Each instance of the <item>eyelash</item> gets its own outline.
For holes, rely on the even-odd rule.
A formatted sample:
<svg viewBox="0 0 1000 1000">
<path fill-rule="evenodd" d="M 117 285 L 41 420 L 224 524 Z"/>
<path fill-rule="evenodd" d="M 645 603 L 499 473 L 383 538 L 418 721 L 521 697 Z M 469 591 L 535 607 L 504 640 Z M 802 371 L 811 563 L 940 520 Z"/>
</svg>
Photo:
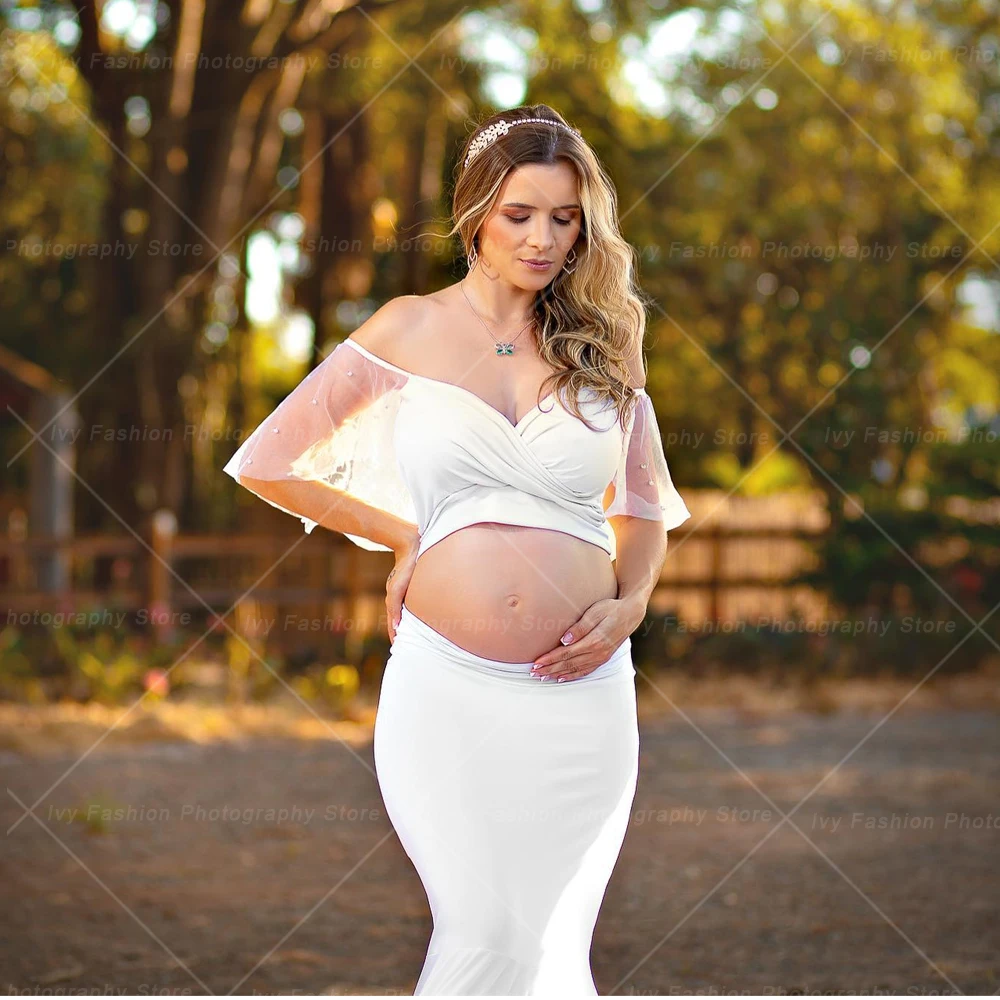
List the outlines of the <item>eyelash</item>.
<svg viewBox="0 0 1000 1000">
<path fill-rule="evenodd" d="M 512 223 L 519 224 L 527 221 L 528 217 L 512 217 L 508 216 L 508 218 Z M 555 218 L 554 221 L 563 226 L 567 226 L 571 224 L 573 220 L 566 220 Z"/>
</svg>

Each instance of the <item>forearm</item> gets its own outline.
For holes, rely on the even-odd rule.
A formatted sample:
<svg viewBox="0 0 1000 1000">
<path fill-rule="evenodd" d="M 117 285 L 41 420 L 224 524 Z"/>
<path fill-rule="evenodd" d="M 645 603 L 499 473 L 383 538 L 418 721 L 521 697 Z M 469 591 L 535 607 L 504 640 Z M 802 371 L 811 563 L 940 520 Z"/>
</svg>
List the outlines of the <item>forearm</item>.
<svg viewBox="0 0 1000 1000">
<path fill-rule="evenodd" d="M 398 552 L 415 543 L 418 538 L 416 525 L 365 503 L 320 481 L 282 480 L 262 480 L 240 475 L 239 482 L 253 492 L 330 530 L 364 537 Z"/>
<path fill-rule="evenodd" d="M 637 626 L 645 616 L 647 606 L 660 577 L 666 554 L 667 541 L 662 522 L 638 517 L 617 516 L 611 518 L 610 522 L 615 533 L 617 553 L 615 567 L 618 584 L 617 598 L 633 606 Z"/>
</svg>

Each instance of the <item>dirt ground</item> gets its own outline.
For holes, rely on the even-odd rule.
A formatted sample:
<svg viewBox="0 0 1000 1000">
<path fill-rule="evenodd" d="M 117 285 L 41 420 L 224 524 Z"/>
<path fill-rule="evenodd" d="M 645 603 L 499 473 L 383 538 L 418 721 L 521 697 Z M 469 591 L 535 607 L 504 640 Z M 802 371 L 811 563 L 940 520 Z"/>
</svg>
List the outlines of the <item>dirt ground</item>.
<svg viewBox="0 0 1000 1000">
<path fill-rule="evenodd" d="M 663 698 L 642 699 L 641 772 L 631 825 L 594 935 L 593 966 L 600 994 L 992 993 L 1000 987 L 1000 780 L 1000 716 L 994 707 L 907 704 L 876 729 L 895 699 L 823 713 L 776 707 L 670 707 Z M 4 807 L 2 981 L 8 992 L 144 994 L 412 994 L 432 925 L 423 890 L 385 816 L 373 770 L 369 713 L 354 723 L 312 723 L 307 738 L 267 738 L 232 713 L 215 712 L 197 740 L 169 721 L 165 705 L 156 716 L 140 710 L 80 763 L 79 756 L 110 723 L 96 717 L 51 721 L 44 712 L 0 715 L 6 748 L 0 755 L 6 792 Z M 779 810 L 790 811 L 812 790 L 812 796 L 782 825 Z M 849 753 L 835 775 L 814 788 Z M 40 798 L 35 815 L 18 818 Z"/>
</svg>

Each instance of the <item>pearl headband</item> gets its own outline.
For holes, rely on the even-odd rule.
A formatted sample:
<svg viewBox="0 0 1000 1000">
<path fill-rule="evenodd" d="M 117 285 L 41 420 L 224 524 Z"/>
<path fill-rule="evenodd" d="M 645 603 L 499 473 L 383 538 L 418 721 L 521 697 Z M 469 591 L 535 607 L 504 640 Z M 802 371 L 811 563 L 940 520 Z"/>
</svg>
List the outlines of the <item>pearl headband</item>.
<svg viewBox="0 0 1000 1000">
<path fill-rule="evenodd" d="M 559 121 L 546 118 L 519 118 L 508 122 L 509 121 L 502 119 L 482 131 L 472 142 L 464 163 L 465 168 L 481 152 L 499 138 L 507 134 L 511 127 L 530 122 L 546 123 L 564 128 L 580 136 L 580 131 Z"/>
</svg>

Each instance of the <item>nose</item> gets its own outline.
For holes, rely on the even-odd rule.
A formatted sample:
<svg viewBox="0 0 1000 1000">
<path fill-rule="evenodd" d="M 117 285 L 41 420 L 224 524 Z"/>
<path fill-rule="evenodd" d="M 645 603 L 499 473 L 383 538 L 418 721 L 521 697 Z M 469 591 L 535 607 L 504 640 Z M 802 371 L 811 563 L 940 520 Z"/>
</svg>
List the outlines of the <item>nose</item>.
<svg viewBox="0 0 1000 1000">
<path fill-rule="evenodd" d="M 527 240 L 528 244 L 534 249 L 540 252 L 544 252 L 554 246 L 555 242 L 553 228 L 549 221 L 545 220 L 539 222 L 534 226 Z"/>
</svg>

